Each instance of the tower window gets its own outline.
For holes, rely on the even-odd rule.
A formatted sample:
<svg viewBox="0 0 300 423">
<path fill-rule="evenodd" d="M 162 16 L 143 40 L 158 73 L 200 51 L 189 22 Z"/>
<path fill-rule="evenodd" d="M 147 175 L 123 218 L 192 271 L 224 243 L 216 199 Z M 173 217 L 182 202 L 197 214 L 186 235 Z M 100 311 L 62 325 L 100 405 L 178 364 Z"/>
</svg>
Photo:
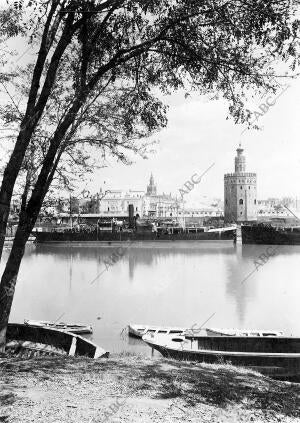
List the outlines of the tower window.
<svg viewBox="0 0 300 423">
<path fill-rule="evenodd" d="M 239 202 L 240 205 L 243 205 L 243 199 L 240 199 Z"/>
<path fill-rule="evenodd" d="M 256 199 L 254 199 L 254 203 L 256 206 Z"/>
<path fill-rule="evenodd" d="M 242 186 L 240 186 L 240 189 L 242 189 Z"/>
<path fill-rule="evenodd" d="M 226 198 L 225 203 L 227 206 L 228 204 L 228 200 Z"/>
<path fill-rule="evenodd" d="M 250 186 L 248 188 L 250 191 Z"/>
</svg>

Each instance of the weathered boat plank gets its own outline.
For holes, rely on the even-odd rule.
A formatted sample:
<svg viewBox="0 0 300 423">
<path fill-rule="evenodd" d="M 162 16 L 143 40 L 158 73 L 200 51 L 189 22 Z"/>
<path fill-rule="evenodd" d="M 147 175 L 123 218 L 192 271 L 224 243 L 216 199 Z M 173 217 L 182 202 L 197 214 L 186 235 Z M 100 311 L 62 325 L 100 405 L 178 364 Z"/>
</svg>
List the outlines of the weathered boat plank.
<svg viewBox="0 0 300 423">
<path fill-rule="evenodd" d="M 52 347 L 54 352 L 58 350 L 68 355 L 81 356 L 86 356 L 91 358 L 108 357 L 109 353 L 94 343 L 78 335 L 59 330 L 40 327 L 35 327 L 22 324 L 17 324 L 9 323 L 7 330 L 7 345 L 11 345 L 11 342 L 16 341 L 20 343 L 19 346 L 22 347 L 22 343 L 26 341 L 32 344 L 37 344 L 46 346 L 45 351 L 49 350 L 49 347 Z M 26 346 L 30 349 L 30 345 Z M 31 349 L 34 349 L 33 345 Z"/>
</svg>

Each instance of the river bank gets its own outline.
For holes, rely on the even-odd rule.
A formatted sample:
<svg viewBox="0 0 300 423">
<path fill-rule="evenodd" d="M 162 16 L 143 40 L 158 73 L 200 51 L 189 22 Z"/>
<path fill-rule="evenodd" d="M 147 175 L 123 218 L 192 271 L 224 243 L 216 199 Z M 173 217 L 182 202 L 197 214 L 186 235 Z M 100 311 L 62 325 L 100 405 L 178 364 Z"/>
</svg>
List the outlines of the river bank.
<svg viewBox="0 0 300 423">
<path fill-rule="evenodd" d="M 146 359 L 136 355 L 120 355 L 104 360 L 96 360 L 77 358 L 43 358 L 26 360 L 16 359 L 0 359 L 0 422 L 30 422 L 69 423 L 73 422 L 94 423 L 107 421 L 130 422 L 208 422 L 212 423 L 235 422 L 300 422 L 300 384 L 272 380 L 252 371 L 227 365 L 198 365 L 161 359 Z"/>
</svg>

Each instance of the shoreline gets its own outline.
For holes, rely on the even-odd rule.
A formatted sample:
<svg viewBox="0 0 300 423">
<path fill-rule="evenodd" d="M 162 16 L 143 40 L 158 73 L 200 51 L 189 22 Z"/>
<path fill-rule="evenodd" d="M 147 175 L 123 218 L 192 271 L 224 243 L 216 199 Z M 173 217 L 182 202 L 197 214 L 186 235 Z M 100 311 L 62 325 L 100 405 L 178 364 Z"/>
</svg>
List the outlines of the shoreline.
<svg viewBox="0 0 300 423">
<path fill-rule="evenodd" d="M 68 358 L 54 357 L 24 360 L 16 358 L 0 358 L 0 421 L 9 422 L 58 422 L 62 423 L 79 422 L 87 423 L 107 421 L 132 422 L 208 422 L 212 423 L 233 422 L 300 422 L 300 384 L 275 380 L 244 368 L 221 364 L 214 365 L 190 363 L 164 359 L 145 359 L 136 354 L 119 354 L 107 359 L 96 360 L 81 358 Z"/>
</svg>

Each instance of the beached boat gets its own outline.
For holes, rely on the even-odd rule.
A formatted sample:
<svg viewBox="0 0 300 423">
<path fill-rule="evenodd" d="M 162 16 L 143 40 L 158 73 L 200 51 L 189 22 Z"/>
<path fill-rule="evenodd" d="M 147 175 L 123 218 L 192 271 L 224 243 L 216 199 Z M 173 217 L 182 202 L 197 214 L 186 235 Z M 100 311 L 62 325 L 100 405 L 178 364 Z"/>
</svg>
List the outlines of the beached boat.
<svg viewBox="0 0 300 423">
<path fill-rule="evenodd" d="M 279 331 L 275 331 L 258 329 L 259 330 L 251 329 L 237 329 L 217 328 L 206 328 L 206 332 L 208 336 L 256 336 L 260 337 L 265 336 L 283 336 L 283 332 Z"/>
<path fill-rule="evenodd" d="M 10 323 L 7 328 L 6 341 L 6 353 L 20 356 L 53 355 L 86 356 L 94 359 L 108 357 L 109 353 L 92 342 L 78 335 L 60 330 L 41 327 L 36 327 L 23 324 L 16 324 Z"/>
<path fill-rule="evenodd" d="M 178 327 L 165 327 L 157 326 L 145 325 L 129 324 L 128 327 L 128 333 L 129 335 L 137 338 L 141 338 L 145 335 L 147 334 L 154 335 L 176 335 L 183 334 L 186 330 L 186 328 Z"/>
<path fill-rule="evenodd" d="M 189 328 L 177 327 L 167 327 L 159 326 L 143 325 L 132 324 L 128 325 L 128 335 L 138 338 L 142 338 L 145 334 L 156 335 L 201 335 L 214 336 L 283 336 L 283 333 L 279 331 L 263 330 L 236 329 L 210 328 L 201 328 L 193 327 Z"/>
<path fill-rule="evenodd" d="M 189 336 L 191 335 L 169 337 L 156 335 L 156 336 L 151 335 L 143 335 L 143 340 L 152 348 L 158 351 L 165 357 L 183 360 L 210 363 L 224 363 L 228 362 L 233 365 L 239 365 L 252 368 L 261 372 L 276 377 L 288 377 L 300 375 L 300 338 L 292 337 L 271 336 L 265 337 L 251 336 L 247 337 L 243 336 Z"/>
<path fill-rule="evenodd" d="M 28 320 L 24 319 L 24 324 L 29 326 L 36 327 L 45 327 L 45 328 L 61 330 L 77 334 L 89 334 L 93 333 L 93 330 L 91 326 L 89 326 L 78 324 L 69 324 L 62 322 L 41 321 L 39 320 Z"/>
</svg>

